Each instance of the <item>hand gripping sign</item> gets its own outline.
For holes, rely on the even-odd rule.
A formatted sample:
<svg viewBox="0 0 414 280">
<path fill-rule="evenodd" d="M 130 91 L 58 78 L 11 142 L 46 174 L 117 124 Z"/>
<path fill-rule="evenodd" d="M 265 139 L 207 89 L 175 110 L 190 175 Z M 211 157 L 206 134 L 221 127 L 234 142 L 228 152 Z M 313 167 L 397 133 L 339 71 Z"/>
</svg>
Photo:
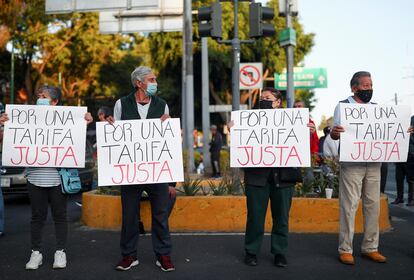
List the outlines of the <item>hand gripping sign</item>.
<svg viewBox="0 0 414 280">
<path fill-rule="evenodd" d="M 356 104 L 340 103 L 340 121 L 345 130 L 341 135 L 340 140 L 340 161 L 347 162 L 404 162 L 407 160 L 409 140 L 410 136 L 407 132 L 410 125 L 410 108 L 407 106 L 398 106 L 386 105 L 382 106 L 370 104 Z"/>
<path fill-rule="evenodd" d="M 168 119 L 162 122 L 160 119 L 149 119 L 145 120 L 139 120 L 117 121 L 112 124 L 105 122 L 98 122 L 96 127 L 97 131 L 98 175 L 98 186 L 119 185 L 130 185 L 175 182 L 183 181 L 184 177 L 181 138 L 181 132 L 179 119 Z"/>
<path fill-rule="evenodd" d="M 7 166 L 38 167 L 58 167 L 83 168 L 85 164 L 86 122 L 84 118 L 87 111 L 87 107 L 53 106 L 23 105 L 6 105 L 6 112 L 10 120 L 5 123 L 2 156 L 2 165 Z"/>
<path fill-rule="evenodd" d="M 231 134 L 230 157 L 231 167 L 310 167 L 310 132 L 307 126 L 309 119 L 309 112 L 307 108 L 294 109 L 257 110 L 249 110 L 233 111 L 231 117 L 235 125 L 231 129 Z"/>
</svg>

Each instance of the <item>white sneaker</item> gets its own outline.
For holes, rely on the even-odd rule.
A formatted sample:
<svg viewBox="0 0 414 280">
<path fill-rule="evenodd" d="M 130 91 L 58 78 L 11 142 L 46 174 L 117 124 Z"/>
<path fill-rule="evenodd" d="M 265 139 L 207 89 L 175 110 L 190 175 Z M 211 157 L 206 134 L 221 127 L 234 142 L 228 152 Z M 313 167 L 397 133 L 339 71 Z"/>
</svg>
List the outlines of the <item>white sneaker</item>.
<svg viewBox="0 0 414 280">
<path fill-rule="evenodd" d="M 56 269 L 61 269 L 66 268 L 67 261 L 66 259 L 66 255 L 64 251 L 65 250 L 58 250 L 55 252 L 54 259 L 53 268 Z"/>
<path fill-rule="evenodd" d="M 33 251 L 32 249 L 32 251 L 29 262 L 26 265 L 26 269 L 29 270 L 34 270 L 38 269 L 41 264 L 42 266 L 42 258 L 43 260 L 42 254 L 38 251 Z"/>
</svg>

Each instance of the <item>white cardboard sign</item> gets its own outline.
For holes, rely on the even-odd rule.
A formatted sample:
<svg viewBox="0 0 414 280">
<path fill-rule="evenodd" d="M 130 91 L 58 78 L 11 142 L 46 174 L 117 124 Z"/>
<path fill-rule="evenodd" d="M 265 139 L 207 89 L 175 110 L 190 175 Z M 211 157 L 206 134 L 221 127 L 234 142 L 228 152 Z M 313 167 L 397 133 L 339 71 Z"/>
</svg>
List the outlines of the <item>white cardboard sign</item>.
<svg viewBox="0 0 414 280">
<path fill-rule="evenodd" d="M 340 142 L 340 161 L 347 162 L 405 162 L 407 159 L 410 134 L 407 132 L 410 125 L 410 107 L 402 105 L 399 106 L 391 105 L 356 104 L 340 103 L 340 122 L 346 131 L 341 133 Z"/>
<path fill-rule="evenodd" d="M 6 112 L 10 120 L 5 123 L 2 156 L 2 165 L 7 166 L 40 167 L 58 167 L 83 168 L 85 164 L 86 122 L 84 118 L 87 111 L 87 107 L 55 106 L 23 105 L 6 105 Z"/>
<path fill-rule="evenodd" d="M 175 182 L 184 181 L 181 135 L 180 120 L 176 119 L 168 119 L 163 122 L 159 119 L 135 120 L 116 121 L 113 125 L 106 122 L 98 122 L 96 126 L 97 132 L 98 174 L 98 186 L 119 185 L 131 185 Z"/>
<path fill-rule="evenodd" d="M 258 110 L 249 110 L 233 111 L 231 117 L 234 125 L 231 129 L 231 136 L 230 157 L 231 167 L 309 167 L 311 162 L 310 159 L 310 132 L 307 126 L 309 119 L 309 112 L 307 108 L 288 109 Z"/>
</svg>

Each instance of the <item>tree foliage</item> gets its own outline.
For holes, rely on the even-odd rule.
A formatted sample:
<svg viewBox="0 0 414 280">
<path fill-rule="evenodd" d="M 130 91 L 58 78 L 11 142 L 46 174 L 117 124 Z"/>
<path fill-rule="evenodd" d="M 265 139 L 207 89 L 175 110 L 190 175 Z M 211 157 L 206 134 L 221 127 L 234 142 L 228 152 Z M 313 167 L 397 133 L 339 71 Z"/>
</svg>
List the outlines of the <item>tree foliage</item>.
<svg viewBox="0 0 414 280">
<path fill-rule="evenodd" d="M 182 49 L 183 45 L 181 32 L 144 34 L 138 35 L 99 35 L 98 17 L 96 13 L 75 13 L 64 15 L 45 15 L 44 0 L 1 0 L 0 23 L 0 35 L 4 34 L 0 43 L 0 71 L 9 71 L 9 66 L 2 63 L 10 57 L 5 47 L 7 41 L 13 40 L 16 50 L 16 88 L 26 93 L 19 97 L 19 103 L 31 102 L 33 91 L 42 84 L 60 85 L 67 103 L 93 105 L 99 104 L 112 105 L 115 99 L 128 93 L 132 90 L 129 77 L 133 68 L 144 63 L 154 68 L 157 74 L 161 96 L 169 102 L 172 116 L 180 116 L 181 109 L 182 65 Z M 209 85 L 211 96 L 211 103 L 224 104 L 231 104 L 231 70 L 232 64 L 231 47 L 208 39 L 209 55 Z M 286 64 L 285 51 L 279 46 L 277 36 L 258 40 L 253 44 L 243 44 L 241 50 L 241 62 L 262 62 L 268 76 L 281 72 Z M 201 108 L 201 42 L 198 36 L 197 19 L 193 16 L 195 106 L 196 111 Z M 313 45 L 314 34 L 306 34 L 300 22 L 294 19 L 294 24 L 297 34 L 297 45 L 295 49 L 295 63 L 300 64 Z M 233 4 L 229 2 L 222 2 L 223 12 L 223 29 L 224 39 L 231 39 L 233 35 Z M 240 2 L 239 7 L 239 35 L 241 39 L 248 39 L 248 2 Z M 298 91 L 297 96 L 304 99 L 307 105 L 313 105 L 312 92 Z M 278 32 L 285 27 L 285 18 L 276 16 L 273 22 Z M 193 1 L 193 9 L 208 5 L 215 1 Z M 278 0 L 271 0 L 268 5 L 273 8 L 278 15 Z M 242 92 L 242 101 L 247 100 L 248 92 Z M 267 82 L 267 86 L 273 86 L 273 82 Z M 200 124 L 200 118 L 196 118 L 196 123 Z"/>
<path fill-rule="evenodd" d="M 165 88 L 164 95 L 176 101 L 176 106 L 180 107 L 181 83 L 182 39 L 178 34 L 172 33 L 165 34 L 159 33 L 154 33 L 149 36 L 150 53 L 153 58 L 151 66 L 158 70 L 161 80 L 169 86 Z M 209 37 L 208 42 L 209 60 L 210 102 L 218 104 L 231 104 L 231 80 L 232 54 L 230 45 L 219 44 Z M 259 39 L 253 44 L 243 44 L 241 50 L 241 62 L 262 62 L 264 66 L 264 72 L 271 73 L 267 76 L 282 72 L 286 64 L 285 50 L 278 45 L 277 36 L 270 38 Z M 197 18 L 193 17 L 194 80 L 195 90 L 195 110 L 199 111 L 201 107 L 201 41 L 198 36 L 197 23 Z M 295 63 L 298 64 L 302 62 L 306 54 L 310 52 L 313 45 L 314 34 L 305 34 L 302 25 L 295 19 L 293 23 L 297 33 L 297 46 L 295 50 Z M 223 26 L 223 39 L 230 39 L 234 36 L 233 27 L 233 4 L 229 2 L 222 2 Z M 247 1 L 239 4 L 239 39 L 248 39 L 249 23 L 249 6 Z M 303 99 L 307 105 L 312 105 L 314 94 L 308 91 L 298 91 L 297 98 Z M 276 16 L 273 21 L 277 31 L 282 30 L 285 26 L 285 18 Z M 193 10 L 203 6 L 211 5 L 214 1 L 204 1 L 193 1 Z M 268 5 L 273 8 L 278 16 L 278 0 L 271 0 Z M 250 92 L 242 92 L 242 102 L 246 101 Z M 196 119 L 196 124 L 201 125 L 200 119 Z M 273 86 L 273 82 L 267 82 L 268 86 Z"/>
</svg>

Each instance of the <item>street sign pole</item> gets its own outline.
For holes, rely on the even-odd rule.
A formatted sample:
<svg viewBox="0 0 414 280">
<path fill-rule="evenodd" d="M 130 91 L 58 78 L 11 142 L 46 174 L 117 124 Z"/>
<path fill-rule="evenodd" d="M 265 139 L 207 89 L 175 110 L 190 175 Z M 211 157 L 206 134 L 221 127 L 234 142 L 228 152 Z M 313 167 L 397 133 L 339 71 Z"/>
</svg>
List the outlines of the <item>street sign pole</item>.
<svg viewBox="0 0 414 280">
<path fill-rule="evenodd" d="M 238 0 L 234 0 L 234 36 L 232 40 L 233 65 L 232 72 L 232 107 L 233 111 L 239 110 L 240 106 L 240 91 L 239 87 L 240 63 L 240 47 L 241 49 L 240 41 L 238 37 Z"/>
<path fill-rule="evenodd" d="M 286 53 L 287 69 L 287 106 L 288 108 L 292 108 L 294 103 L 294 81 L 293 77 L 294 55 L 294 46 L 290 44 L 288 44 L 285 48 Z M 290 0 L 286 0 L 286 27 L 288 28 L 292 28 L 292 20 L 290 8 L 291 8 L 291 2 Z"/>
<path fill-rule="evenodd" d="M 204 37 L 201 39 L 202 71 L 202 119 L 203 141 L 203 163 L 205 170 L 210 167 L 209 142 L 210 115 L 209 108 L 209 87 L 208 52 L 208 38 Z"/>
<path fill-rule="evenodd" d="M 185 86 L 186 90 L 185 95 L 185 99 L 186 105 L 184 109 L 186 112 L 186 122 L 184 128 L 184 134 L 186 139 L 187 147 L 187 173 L 190 174 L 195 170 L 194 163 L 193 135 L 194 123 L 194 109 L 193 76 L 193 58 L 192 35 L 192 0 L 185 0 L 184 5 L 184 15 L 185 51 L 185 69 L 186 73 L 185 78 Z"/>
<path fill-rule="evenodd" d="M 234 36 L 232 40 L 233 65 L 232 72 L 232 110 L 236 111 L 240 109 L 240 90 L 239 86 L 240 72 L 240 49 L 241 47 L 240 40 L 238 37 L 238 0 L 233 0 L 234 10 Z M 232 173 L 233 171 L 233 176 L 235 191 L 237 193 L 241 193 L 240 176 L 240 168 L 233 168 Z"/>
</svg>

